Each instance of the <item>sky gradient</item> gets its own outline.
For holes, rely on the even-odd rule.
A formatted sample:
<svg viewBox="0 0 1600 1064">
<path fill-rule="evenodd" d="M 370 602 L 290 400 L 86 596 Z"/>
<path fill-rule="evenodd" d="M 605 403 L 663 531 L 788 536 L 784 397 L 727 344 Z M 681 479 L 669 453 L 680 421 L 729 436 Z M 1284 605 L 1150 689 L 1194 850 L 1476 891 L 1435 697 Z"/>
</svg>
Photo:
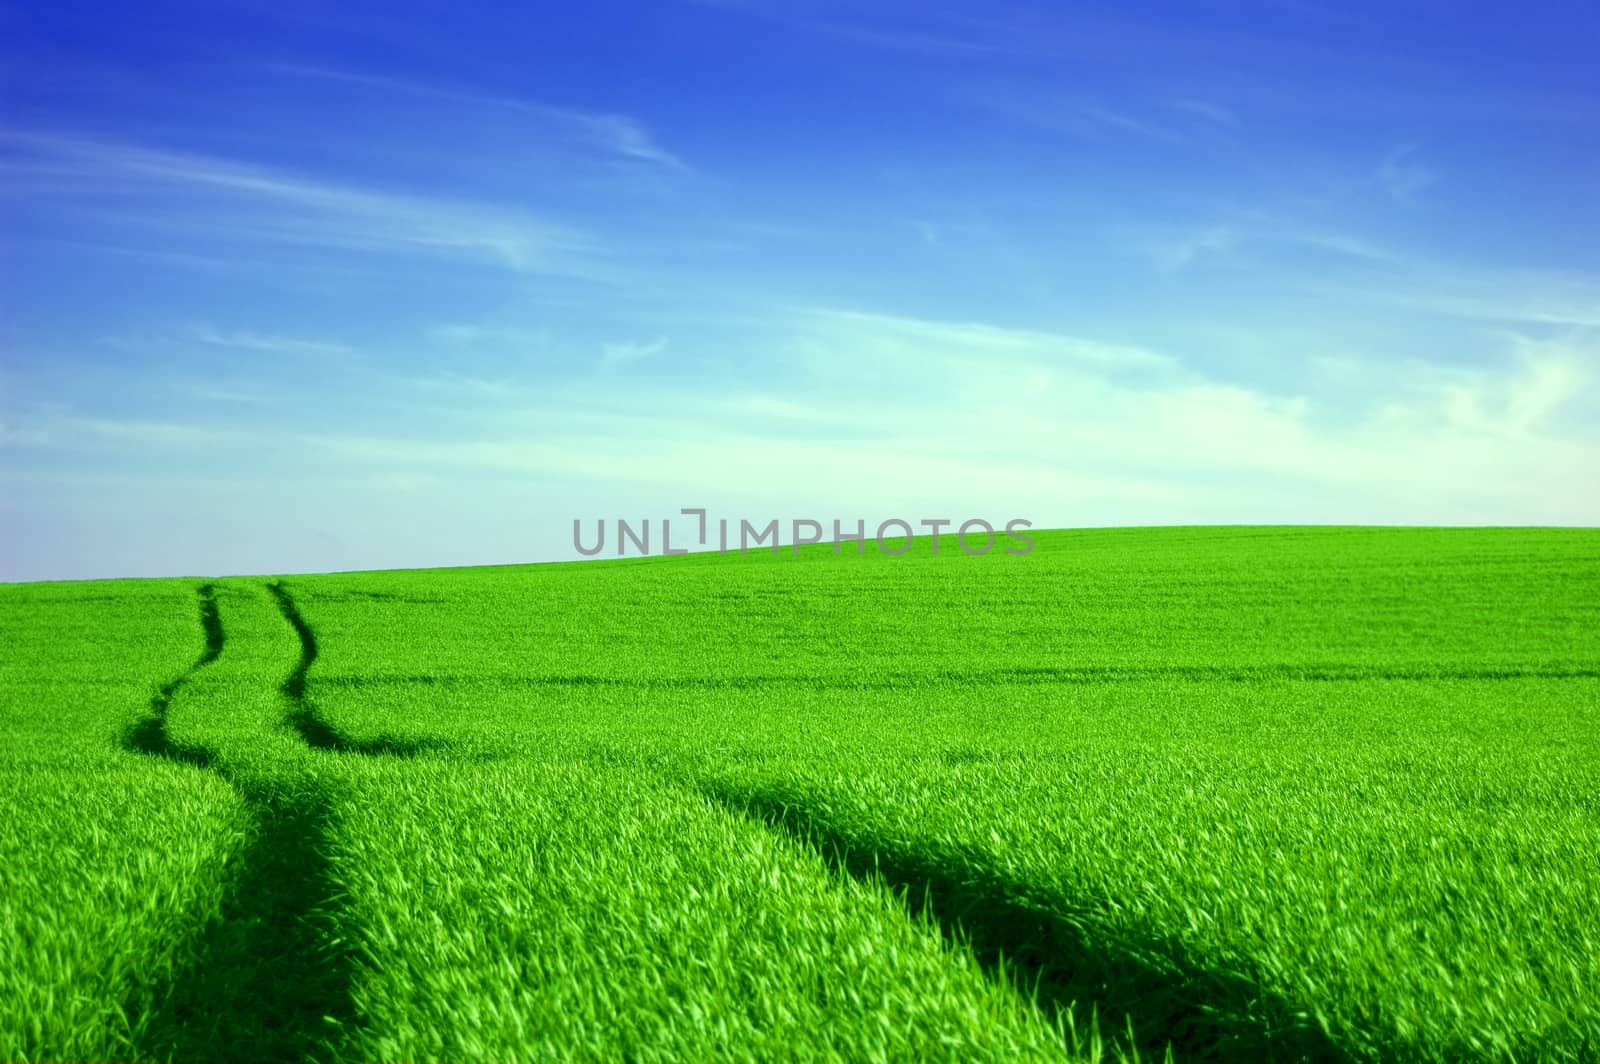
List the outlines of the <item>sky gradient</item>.
<svg viewBox="0 0 1600 1064">
<path fill-rule="evenodd" d="M 659 518 L 696 505 L 731 518 L 1027 517 L 1036 527 L 1210 523 L 1600 524 L 1600 76 L 1600 7 L 1405 3 L 801 4 L 773 0 L 535 5 L 494 12 L 439 3 L 68 3 L 0 5 L 0 580 L 454 565 L 573 558 L 572 520 Z"/>
</svg>

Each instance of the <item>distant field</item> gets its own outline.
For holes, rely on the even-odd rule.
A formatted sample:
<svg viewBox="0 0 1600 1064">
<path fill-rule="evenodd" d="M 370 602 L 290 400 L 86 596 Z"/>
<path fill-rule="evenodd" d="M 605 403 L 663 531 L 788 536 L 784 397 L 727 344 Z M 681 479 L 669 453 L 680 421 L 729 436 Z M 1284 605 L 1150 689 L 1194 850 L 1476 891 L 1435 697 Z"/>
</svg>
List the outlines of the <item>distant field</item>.
<svg viewBox="0 0 1600 1064">
<path fill-rule="evenodd" d="M 1040 533 L 1031 556 L 832 555 L 832 548 L 459 570 L 0 586 L 0 1059 L 367 1060 L 1039 1059 L 1600 1060 L 1600 531 L 1193 528 Z"/>
</svg>

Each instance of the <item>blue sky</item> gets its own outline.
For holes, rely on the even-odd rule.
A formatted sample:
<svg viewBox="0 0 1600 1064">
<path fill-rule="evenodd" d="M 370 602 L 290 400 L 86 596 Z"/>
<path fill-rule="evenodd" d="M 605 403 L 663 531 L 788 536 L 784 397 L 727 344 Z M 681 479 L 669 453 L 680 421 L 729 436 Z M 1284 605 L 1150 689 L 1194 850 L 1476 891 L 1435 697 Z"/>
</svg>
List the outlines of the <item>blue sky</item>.
<svg viewBox="0 0 1600 1064">
<path fill-rule="evenodd" d="M 0 8 L 0 579 L 290 571 L 570 559 L 572 519 L 659 518 L 691 505 L 736 518 L 1028 517 L 1037 527 L 1226 522 L 1600 524 L 1600 68 L 1591 62 L 1600 8 L 1429 3 L 794 3 L 760 0 L 484 7 L 438 3 L 67 3 Z"/>
</svg>

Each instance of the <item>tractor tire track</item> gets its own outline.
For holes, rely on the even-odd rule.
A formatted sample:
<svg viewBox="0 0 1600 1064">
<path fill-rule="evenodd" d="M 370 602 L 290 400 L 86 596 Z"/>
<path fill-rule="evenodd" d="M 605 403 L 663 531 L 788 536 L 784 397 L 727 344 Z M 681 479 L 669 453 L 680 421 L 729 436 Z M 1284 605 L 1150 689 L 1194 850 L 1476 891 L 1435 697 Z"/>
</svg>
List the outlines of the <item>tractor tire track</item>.
<svg viewBox="0 0 1600 1064">
<path fill-rule="evenodd" d="M 253 820 L 248 842 L 224 873 L 229 878 L 220 915 L 208 921 L 153 992 L 128 1003 L 140 1013 L 135 1055 L 141 1060 L 314 1061 L 333 1059 L 345 1025 L 352 1020 L 353 958 L 338 925 L 340 889 L 327 856 L 327 830 L 334 800 L 326 782 L 299 772 L 259 771 L 223 760 L 209 747 L 175 740 L 169 731 L 171 703 L 198 674 L 222 657 L 227 645 L 212 583 L 197 592 L 205 649 L 191 668 L 156 691 L 148 714 L 125 735 L 125 748 L 215 772 L 238 792 Z"/>
<path fill-rule="evenodd" d="M 1293 1006 L 1240 974 L 1220 970 L 1192 957 L 1177 940 L 1133 941 L 1100 927 L 1092 911 L 1071 911 L 995 871 L 953 862 L 941 855 L 879 845 L 844 830 L 794 796 L 780 796 L 704 783 L 698 788 L 708 799 L 804 846 L 838 875 L 886 887 L 903 901 L 910 918 L 932 920 L 952 947 L 969 949 L 989 978 L 1011 985 L 1061 1027 L 1081 1034 L 1097 1028 L 1115 1052 L 1161 1061 L 1169 1048 L 1177 1060 L 1274 1060 L 1345 1064 L 1356 1058 Z"/>
<path fill-rule="evenodd" d="M 171 701 L 193 677 L 221 657 L 225 639 L 215 598 L 215 585 L 208 583 L 197 588 L 199 614 L 205 641 L 203 652 L 188 669 L 160 687 L 150 701 L 146 714 L 127 731 L 123 738 L 123 747 L 136 752 L 163 757 L 207 768 L 212 760 L 211 752 L 201 747 L 173 742 L 168 732 L 168 717 Z"/>
<path fill-rule="evenodd" d="M 288 707 L 287 720 L 306 744 L 316 750 L 360 755 L 408 758 L 429 752 L 448 749 L 451 743 L 432 738 L 410 739 L 382 735 L 369 739 L 353 739 L 340 732 L 321 715 L 307 694 L 307 676 L 319 653 L 316 636 L 282 582 L 273 582 L 266 587 L 300 642 L 301 654 L 296 667 L 279 687 Z"/>
<path fill-rule="evenodd" d="M 1468 681 L 1590 680 L 1600 678 L 1600 669 L 1585 667 L 1455 667 L 1375 668 L 1359 665 L 1260 664 L 1235 666 L 1046 666 L 908 673 L 876 672 L 869 675 L 757 674 L 709 677 L 641 675 L 492 673 L 462 674 L 416 674 L 367 677 L 346 675 L 327 678 L 326 685 L 344 687 L 433 686 L 458 689 L 487 687 L 528 688 L 606 688 L 677 691 L 792 689 L 811 691 L 916 691 L 930 689 L 1067 686 L 1102 687 L 1111 684 L 1157 684 L 1366 683 Z"/>
</svg>

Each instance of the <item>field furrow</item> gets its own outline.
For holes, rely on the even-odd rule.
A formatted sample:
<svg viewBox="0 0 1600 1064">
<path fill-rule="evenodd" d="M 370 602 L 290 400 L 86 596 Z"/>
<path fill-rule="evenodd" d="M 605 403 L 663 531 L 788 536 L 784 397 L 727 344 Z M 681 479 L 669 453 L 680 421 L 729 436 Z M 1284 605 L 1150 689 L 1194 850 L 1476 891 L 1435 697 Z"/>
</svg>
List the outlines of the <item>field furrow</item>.
<svg viewBox="0 0 1600 1064">
<path fill-rule="evenodd" d="M 149 723 L 140 730 L 141 749 L 207 767 L 235 789 L 251 818 L 245 846 L 232 862 L 215 870 L 226 886 L 221 906 L 182 959 L 168 971 L 137 1044 L 139 1058 L 165 1060 L 324 1059 L 349 1016 L 350 961 L 336 926 L 338 890 L 325 855 L 324 833 L 337 782 L 312 770 L 284 727 L 290 707 L 281 692 L 291 632 L 263 614 L 268 601 L 257 588 L 231 581 L 220 589 L 208 584 L 199 594 L 207 650 L 193 669 L 164 689 Z"/>
<path fill-rule="evenodd" d="M 429 750 L 449 748 L 450 744 L 447 738 L 396 739 L 386 735 L 378 735 L 367 738 L 352 738 L 339 732 L 319 713 L 315 704 L 307 695 L 307 675 L 319 656 L 316 635 L 300 613 L 292 596 L 282 582 L 272 582 L 267 587 L 284 619 L 293 631 L 299 643 L 300 655 L 296 666 L 278 686 L 287 705 L 286 719 L 308 746 L 316 750 L 370 756 L 410 757 Z"/>
<path fill-rule="evenodd" d="M 1110 925 L 1102 908 L 1046 896 L 1033 884 L 992 863 L 895 844 L 837 823 L 792 792 L 777 794 L 710 784 L 704 789 L 714 800 L 802 841 L 841 873 L 867 883 L 879 883 L 901 896 L 912 914 L 935 920 L 950 941 L 966 946 L 994 977 L 1010 982 L 1073 1029 L 1106 1031 L 1111 1051 L 1160 1061 L 1170 1050 L 1180 1059 L 1273 1059 L 1340 1062 L 1350 1058 L 1304 1008 L 1267 991 L 1249 974 L 1197 958 L 1181 937 L 1152 927 L 1137 935 Z"/>
</svg>

